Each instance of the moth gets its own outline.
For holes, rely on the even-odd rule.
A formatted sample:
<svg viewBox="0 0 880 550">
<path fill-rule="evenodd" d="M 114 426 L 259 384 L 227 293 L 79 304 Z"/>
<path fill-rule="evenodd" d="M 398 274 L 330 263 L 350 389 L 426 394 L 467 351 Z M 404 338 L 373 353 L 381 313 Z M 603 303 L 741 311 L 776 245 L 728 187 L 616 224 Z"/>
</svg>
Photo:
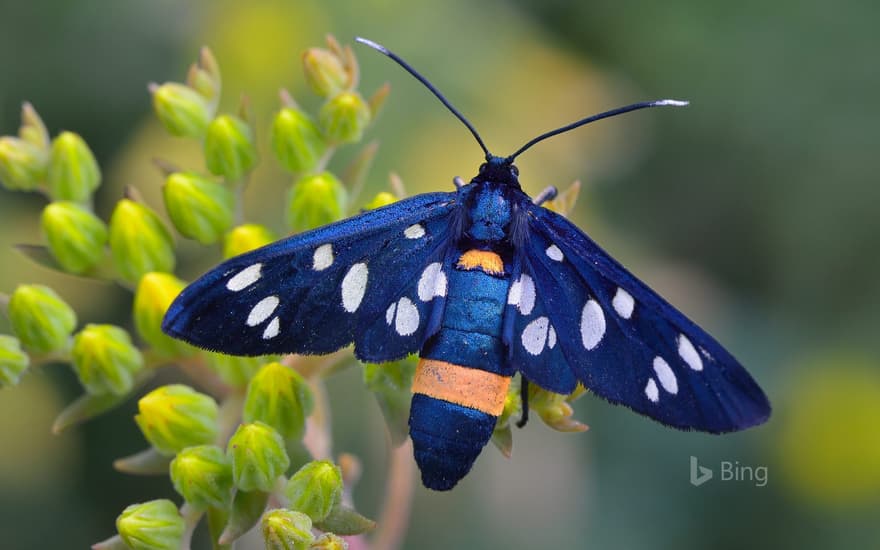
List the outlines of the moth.
<svg viewBox="0 0 880 550">
<path fill-rule="evenodd" d="M 222 263 L 185 288 L 169 308 L 162 328 L 169 334 L 205 349 L 236 355 L 325 354 L 353 344 L 355 357 L 366 362 L 386 362 L 419 353 L 409 423 L 415 456 L 426 488 L 448 490 L 466 475 L 491 436 L 514 373 L 521 374 L 525 421 L 529 383 L 560 394 L 571 393 L 579 382 L 593 394 L 675 428 L 717 433 L 741 430 L 764 422 L 771 412 L 767 397 L 739 362 L 714 339 L 629 272 L 568 219 L 540 205 L 556 193 L 551 187 L 533 200 L 521 189 L 515 158 L 537 142 L 594 121 L 643 108 L 687 105 L 679 100 L 662 100 L 639 103 L 594 115 L 536 137 L 508 157 L 492 156 L 473 126 L 430 83 L 395 53 L 367 39 L 356 40 L 387 55 L 425 85 L 472 132 L 486 158 L 469 184 L 457 179 L 455 191 L 423 194 L 270 244 Z"/>
</svg>

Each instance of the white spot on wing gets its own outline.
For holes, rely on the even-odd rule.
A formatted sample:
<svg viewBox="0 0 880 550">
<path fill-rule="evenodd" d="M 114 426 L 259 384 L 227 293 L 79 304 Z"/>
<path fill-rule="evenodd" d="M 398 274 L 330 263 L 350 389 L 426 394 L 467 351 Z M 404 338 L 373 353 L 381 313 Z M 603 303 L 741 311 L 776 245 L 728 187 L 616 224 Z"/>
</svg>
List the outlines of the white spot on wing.
<svg viewBox="0 0 880 550">
<path fill-rule="evenodd" d="M 635 303 L 633 297 L 623 289 L 618 287 L 612 302 L 613 307 L 620 317 L 625 319 L 629 319 L 633 312 Z"/>
<path fill-rule="evenodd" d="M 390 304 L 386 311 L 386 324 L 391 325 L 394 319 L 394 316 L 396 308 L 396 303 L 391 303 L 393 304 Z"/>
<path fill-rule="evenodd" d="M 415 304 L 407 297 L 403 297 L 398 301 L 397 308 L 397 313 L 395 321 L 395 330 L 402 336 L 407 336 L 412 334 L 418 329 L 419 323 L 419 311 Z"/>
<path fill-rule="evenodd" d="M 533 310 L 535 303 L 536 295 L 534 283 L 531 277 L 524 273 L 520 278 L 521 288 L 520 298 L 518 302 L 518 307 L 522 315 L 529 315 Z"/>
<path fill-rule="evenodd" d="M 693 345 L 683 334 L 680 334 L 678 338 L 678 352 L 681 357 L 692 370 L 699 371 L 703 370 L 703 362 Z"/>
<path fill-rule="evenodd" d="M 231 278 L 229 280 L 226 285 L 228 290 L 236 292 L 240 291 L 258 281 L 261 277 L 261 273 L 262 263 L 255 263 L 239 272 Z"/>
<path fill-rule="evenodd" d="M 645 394 L 649 400 L 655 403 L 659 401 L 659 391 L 655 382 L 653 378 L 650 378 L 647 383 L 645 387 Z"/>
<path fill-rule="evenodd" d="M 653 359 L 653 368 L 663 389 L 672 394 L 676 394 L 678 389 L 676 376 L 666 361 L 658 356 Z"/>
<path fill-rule="evenodd" d="M 592 350 L 600 343 L 605 333 L 606 328 L 605 317 L 600 305 L 594 300 L 590 298 L 584 306 L 581 317 L 580 329 L 581 333 L 583 346 L 588 350 Z"/>
<path fill-rule="evenodd" d="M 548 342 L 547 344 L 548 348 L 552 349 L 555 347 L 557 338 L 556 332 L 553 326 L 550 324 L 548 331 Z"/>
<path fill-rule="evenodd" d="M 425 235 L 425 231 L 424 227 L 420 224 L 415 224 L 408 227 L 404 230 L 404 234 L 406 238 L 411 239 L 417 239 L 422 237 Z"/>
<path fill-rule="evenodd" d="M 313 257 L 313 269 L 316 271 L 321 271 L 326 269 L 331 266 L 334 260 L 332 245 L 328 243 L 320 246 L 315 249 Z"/>
<path fill-rule="evenodd" d="M 342 280 L 341 287 L 342 305 L 347 312 L 352 313 L 356 311 L 360 305 L 364 296 L 367 284 L 368 276 L 368 269 L 366 263 L 361 262 L 353 265 L 348 271 Z"/>
<path fill-rule="evenodd" d="M 263 333 L 262 338 L 267 340 L 273 338 L 279 334 L 280 330 L 280 322 L 278 317 L 276 315 L 267 326 Z"/>
<path fill-rule="evenodd" d="M 507 304 L 517 306 L 521 300 L 522 288 L 521 277 L 520 277 L 510 285 L 507 302 Z"/>
<path fill-rule="evenodd" d="M 555 261 L 560 262 L 564 259 L 564 255 L 562 251 L 554 244 L 552 244 L 546 249 L 546 253 L 548 257 Z"/>
<path fill-rule="evenodd" d="M 442 265 L 438 262 L 434 262 L 427 266 L 420 277 L 418 284 L 418 296 L 421 301 L 426 302 L 438 296 L 445 296 L 447 289 L 447 279 L 445 274 L 441 269 Z"/>
<path fill-rule="evenodd" d="M 527 352 L 533 355 L 539 355 L 544 349 L 548 335 L 549 321 L 547 317 L 541 316 L 527 324 L 523 330 L 521 336 L 521 341 L 523 346 Z"/>
<path fill-rule="evenodd" d="M 246 321 L 246 325 L 253 327 L 259 325 L 271 316 L 279 304 L 280 301 L 278 297 L 273 295 L 263 299 L 254 306 L 251 310 Z"/>
</svg>

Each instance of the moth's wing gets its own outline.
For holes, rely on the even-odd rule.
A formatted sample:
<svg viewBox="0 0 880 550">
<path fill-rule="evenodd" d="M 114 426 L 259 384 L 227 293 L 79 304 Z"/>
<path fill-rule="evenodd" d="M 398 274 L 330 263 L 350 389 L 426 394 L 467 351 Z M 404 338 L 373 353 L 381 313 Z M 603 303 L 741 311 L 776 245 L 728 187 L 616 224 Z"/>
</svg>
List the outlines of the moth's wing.
<svg viewBox="0 0 880 550">
<path fill-rule="evenodd" d="M 434 193 L 416 196 L 357 216 L 288 238 L 228 260 L 185 288 L 168 310 L 162 327 L 165 332 L 199 347 L 234 355 L 259 355 L 283 353 L 321 354 L 332 352 L 356 341 L 356 354 L 363 360 L 383 361 L 401 358 L 419 349 L 432 307 L 439 302 L 432 293 L 430 300 L 418 300 L 418 285 L 427 267 L 442 260 L 457 225 L 458 199 L 456 193 Z"/>
<path fill-rule="evenodd" d="M 762 390 L 736 359 L 714 339 L 630 273 L 564 217 L 541 207 L 528 206 L 529 231 L 523 254 L 524 273 L 529 273 L 534 282 L 535 301 L 544 307 L 525 317 L 530 322 L 538 315 L 546 315 L 567 363 L 579 381 L 592 392 L 612 402 L 623 404 L 662 423 L 679 428 L 718 433 L 743 429 L 764 422 L 770 415 L 770 405 Z M 525 336 L 521 330 L 513 338 Z"/>
</svg>

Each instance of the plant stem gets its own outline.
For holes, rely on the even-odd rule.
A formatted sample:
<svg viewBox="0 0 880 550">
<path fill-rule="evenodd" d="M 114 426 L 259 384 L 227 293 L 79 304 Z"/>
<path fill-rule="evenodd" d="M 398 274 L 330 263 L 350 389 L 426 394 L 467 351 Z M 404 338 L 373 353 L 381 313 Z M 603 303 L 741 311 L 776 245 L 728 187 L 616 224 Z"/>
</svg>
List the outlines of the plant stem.
<svg viewBox="0 0 880 550">
<path fill-rule="evenodd" d="M 415 473 L 411 440 L 407 438 L 406 442 L 392 451 L 390 461 L 389 473 L 386 483 L 385 498 L 378 522 L 378 527 L 370 545 L 372 550 L 395 550 L 401 546 L 407 530 L 413 495 Z"/>
</svg>

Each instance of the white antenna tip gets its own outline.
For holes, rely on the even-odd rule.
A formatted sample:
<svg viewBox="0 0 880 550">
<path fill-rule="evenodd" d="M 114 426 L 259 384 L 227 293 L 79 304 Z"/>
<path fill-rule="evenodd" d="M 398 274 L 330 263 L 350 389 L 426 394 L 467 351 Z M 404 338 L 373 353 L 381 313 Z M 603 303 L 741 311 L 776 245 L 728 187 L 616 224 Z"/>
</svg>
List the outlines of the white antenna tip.
<svg viewBox="0 0 880 550">
<path fill-rule="evenodd" d="M 361 43 L 370 47 L 385 54 L 389 53 L 387 49 L 383 46 L 371 40 L 361 37 L 355 37 L 355 41 Z"/>
<path fill-rule="evenodd" d="M 670 99 L 663 99 L 655 102 L 655 106 L 676 106 L 681 107 L 689 105 L 689 101 Z"/>
</svg>

